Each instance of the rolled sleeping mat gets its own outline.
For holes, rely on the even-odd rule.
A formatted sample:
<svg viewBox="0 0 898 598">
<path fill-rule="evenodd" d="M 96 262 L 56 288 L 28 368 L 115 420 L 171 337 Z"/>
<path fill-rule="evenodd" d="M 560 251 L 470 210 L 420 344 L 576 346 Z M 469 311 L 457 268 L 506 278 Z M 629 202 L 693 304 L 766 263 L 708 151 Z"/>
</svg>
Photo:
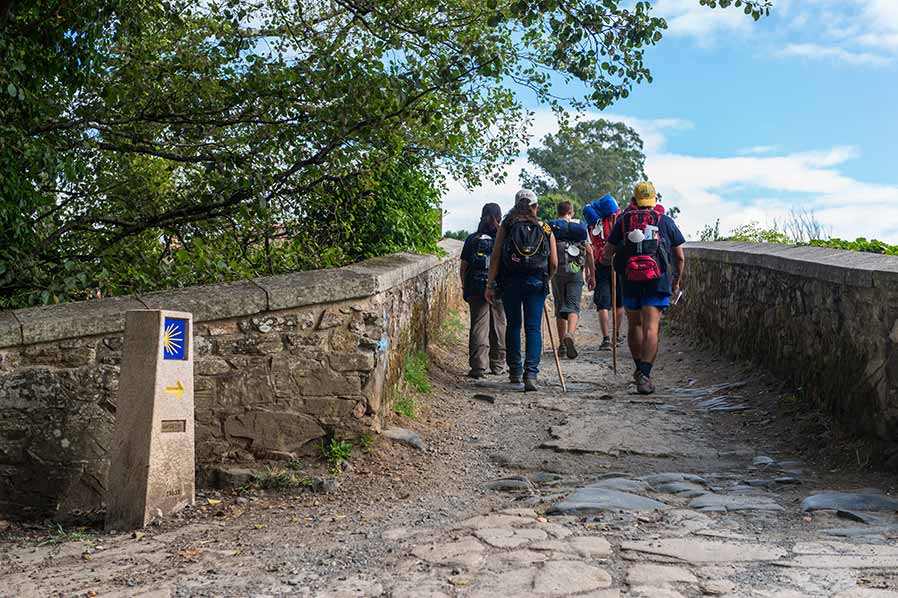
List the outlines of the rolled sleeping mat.
<svg viewBox="0 0 898 598">
<path fill-rule="evenodd" d="M 572 242 L 580 242 L 584 241 L 588 238 L 587 225 L 580 222 L 569 222 L 563 219 L 556 219 L 549 223 L 557 240 Z"/>
</svg>

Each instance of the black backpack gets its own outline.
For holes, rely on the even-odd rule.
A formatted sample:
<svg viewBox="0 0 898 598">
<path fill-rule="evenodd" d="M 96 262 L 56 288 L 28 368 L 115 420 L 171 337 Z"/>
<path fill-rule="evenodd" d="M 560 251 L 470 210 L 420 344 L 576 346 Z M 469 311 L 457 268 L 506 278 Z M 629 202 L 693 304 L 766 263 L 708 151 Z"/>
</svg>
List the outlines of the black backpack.
<svg viewBox="0 0 898 598">
<path fill-rule="evenodd" d="M 519 221 L 511 224 L 504 241 L 502 254 L 503 268 L 506 273 L 518 275 L 536 275 L 547 276 L 550 251 L 548 240 L 548 236 L 551 230 L 547 225 L 529 221 Z"/>
<path fill-rule="evenodd" d="M 478 234 L 474 240 L 473 251 L 468 262 L 468 266 L 463 293 L 465 300 L 476 297 L 483 297 L 487 288 L 488 274 L 490 259 L 494 245 L 494 238 L 487 234 Z"/>
</svg>

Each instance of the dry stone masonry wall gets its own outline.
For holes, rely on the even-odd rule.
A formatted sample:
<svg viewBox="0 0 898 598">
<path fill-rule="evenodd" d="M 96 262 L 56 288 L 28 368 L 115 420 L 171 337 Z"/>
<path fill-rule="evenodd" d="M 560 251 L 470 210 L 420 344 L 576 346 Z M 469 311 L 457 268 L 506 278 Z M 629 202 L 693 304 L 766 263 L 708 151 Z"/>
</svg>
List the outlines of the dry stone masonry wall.
<svg viewBox="0 0 898 598">
<path fill-rule="evenodd" d="M 215 482 L 226 465 L 273 459 L 288 459 L 315 451 L 323 437 L 346 438 L 381 429 L 387 410 L 388 391 L 398 378 L 403 356 L 424 345 L 449 309 L 460 300 L 458 269 L 459 241 L 444 241 L 445 257 L 397 254 L 334 270 L 307 272 L 127 297 L 0 313 L 0 517 L 28 517 L 101 508 L 114 426 L 125 311 L 162 308 L 194 313 L 196 457 L 202 480 Z"/>
<path fill-rule="evenodd" d="M 821 409 L 833 414 L 844 427 L 867 437 L 889 467 L 898 467 L 898 258 L 830 249 L 785 245 L 716 242 L 687 244 L 687 300 L 684 307 L 672 309 L 670 314 L 687 332 L 712 342 L 731 356 L 754 360 L 793 383 L 803 395 L 816 401 Z"/>
</svg>

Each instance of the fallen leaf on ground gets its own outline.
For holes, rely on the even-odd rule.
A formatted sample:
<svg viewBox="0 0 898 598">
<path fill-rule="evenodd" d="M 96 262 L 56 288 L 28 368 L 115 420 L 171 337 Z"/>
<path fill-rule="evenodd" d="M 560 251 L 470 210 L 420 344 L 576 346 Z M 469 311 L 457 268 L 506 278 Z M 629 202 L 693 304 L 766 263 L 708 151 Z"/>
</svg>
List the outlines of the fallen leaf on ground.
<svg viewBox="0 0 898 598">
<path fill-rule="evenodd" d="M 179 556 L 186 558 L 192 557 L 202 554 L 203 550 L 190 550 L 180 551 L 176 553 Z"/>
<path fill-rule="evenodd" d="M 208 498 L 210 499 L 207 499 L 209 505 L 217 505 L 221 503 L 223 501 L 215 499 L 214 499 Z"/>
<path fill-rule="evenodd" d="M 140 540 L 145 536 L 144 532 L 136 531 L 131 534 L 132 539 Z"/>
</svg>

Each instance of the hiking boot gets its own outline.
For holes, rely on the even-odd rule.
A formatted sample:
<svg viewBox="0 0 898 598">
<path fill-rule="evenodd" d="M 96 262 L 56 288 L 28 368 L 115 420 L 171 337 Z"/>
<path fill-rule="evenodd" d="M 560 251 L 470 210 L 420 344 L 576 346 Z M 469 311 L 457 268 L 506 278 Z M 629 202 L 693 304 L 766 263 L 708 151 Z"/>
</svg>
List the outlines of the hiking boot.
<svg viewBox="0 0 898 598">
<path fill-rule="evenodd" d="M 501 366 L 491 366 L 490 370 L 490 374 L 493 375 L 498 375 L 496 376 L 502 375 L 505 373 L 505 369 Z"/>
<path fill-rule="evenodd" d="M 471 369 L 467 374 L 468 378 L 476 379 L 480 379 L 484 378 L 484 370 L 480 369 Z"/>
<path fill-rule="evenodd" d="M 639 377 L 636 383 L 637 391 L 639 394 L 646 395 L 651 394 L 655 392 L 655 387 L 650 377 L 644 375 L 640 372 Z"/>
<path fill-rule="evenodd" d="M 509 375 L 509 379 L 510 383 L 514 384 L 518 384 L 522 383 L 523 379 L 523 378 L 522 374 L 510 373 Z"/>
<path fill-rule="evenodd" d="M 610 351 L 611 347 L 610 338 L 606 336 L 607 337 L 603 337 L 602 343 L 600 344 L 599 349 L 601 351 Z"/>
<path fill-rule="evenodd" d="M 566 350 L 568 358 L 573 359 L 577 359 L 578 353 L 575 345 L 574 338 L 569 334 L 563 338 L 562 343 Z"/>
<path fill-rule="evenodd" d="M 524 377 L 524 391 L 538 391 L 537 381 L 536 377 Z"/>
<path fill-rule="evenodd" d="M 638 369 L 636 369 L 633 374 L 633 378 L 634 382 L 638 384 L 640 379 L 642 375 L 641 371 Z"/>
<path fill-rule="evenodd" d="M 562 341 L 556 349 L 559 358 L 564 358 L 568 357 L 567 347 L 566 346 L 562 339 Z"/>
</svg>

